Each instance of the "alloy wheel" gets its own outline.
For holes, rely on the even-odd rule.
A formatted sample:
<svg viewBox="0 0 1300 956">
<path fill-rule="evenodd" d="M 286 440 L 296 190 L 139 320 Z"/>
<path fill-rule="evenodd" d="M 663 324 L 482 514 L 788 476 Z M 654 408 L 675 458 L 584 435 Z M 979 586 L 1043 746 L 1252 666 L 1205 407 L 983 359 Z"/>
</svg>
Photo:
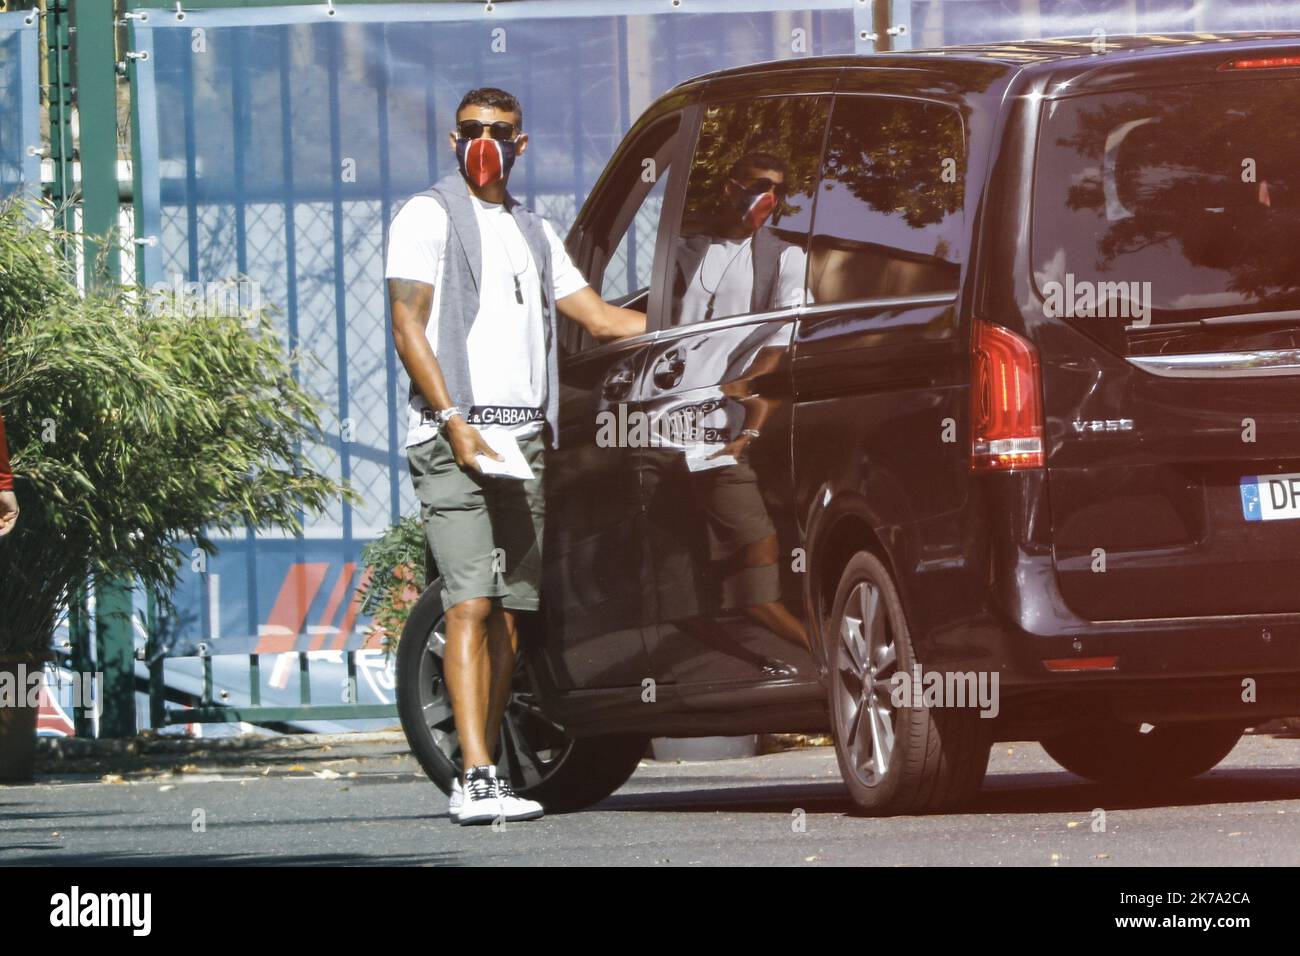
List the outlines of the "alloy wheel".
<svg viewBox="0 0 1300 956">
<path fill-rule="evenodd" d="M 897 668 L 896 649 L 893 632 L 880 589 L 870 581 L 856 584 L 845 605 L 839 629 L 840 643 L 836 681 L 836 702 L 844 750 L 853 773 L 867 787 L 877 787 L 886 777 L 894 748 L 897 713 L 891 698 L 891 682 Z"/>
<path fill-rule="evenodd" d="M 509 777 L 516 789 L 523 793 L 543 782 L 561 763 L 573 744 L 559 725 L 545 716 L 532 693 L 526 668 L 521 655 L 514 678 L 511 696 L 502 723 L 497 764 L 498 773 Z M 420 713 L 437 749 L 459 774 L 463 769 L 463 756 L 444 675 L 443 661 L 446 647 L 445 619 L 440 615 L 429 633 L 421 659 L 418 678 Z"/>
</svg>

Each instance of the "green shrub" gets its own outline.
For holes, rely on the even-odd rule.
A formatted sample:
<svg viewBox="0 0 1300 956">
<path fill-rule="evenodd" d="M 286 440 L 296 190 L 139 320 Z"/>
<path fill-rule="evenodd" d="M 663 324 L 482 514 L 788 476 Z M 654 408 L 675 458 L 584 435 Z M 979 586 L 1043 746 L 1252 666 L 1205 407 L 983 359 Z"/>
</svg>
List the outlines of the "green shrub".
<svg viewBox="0 0 1300 956">
<path fill-rule="evenodd" d="M 381 639 L 385 652 L 394 653 L 407 617 L 419 598 L 425 574 L 425 533 L 419 516 L 408 516 L 386 530 L 384 534 L 362 548 L 362 563 L 369 571 L 362 611 L 373 619 L 370 634 Z"/>
<path fill-rule="evenodd" d="M 34 227 L 22 205 L 0 206 L 0 413 L 5 417 L 21 511 L 18 527 L 0 546 L 0 654 L 45 649 L 72 590 L 98 579 L 136 579 L 166 602 L 176 582 L 182 545 L 216 553 L 207 532 L 246 526 L 299 528 L 301 514 L 318 512 L 349 490 L 307 466 L 295 451 L 319 435 L 317 405 L 292 376 L 293 364 L 264 314 L 217 314 L 168 298 L 148 299 L 132 288 L 82 296 L 58 245 L 75 239 Z"/>
</svg>

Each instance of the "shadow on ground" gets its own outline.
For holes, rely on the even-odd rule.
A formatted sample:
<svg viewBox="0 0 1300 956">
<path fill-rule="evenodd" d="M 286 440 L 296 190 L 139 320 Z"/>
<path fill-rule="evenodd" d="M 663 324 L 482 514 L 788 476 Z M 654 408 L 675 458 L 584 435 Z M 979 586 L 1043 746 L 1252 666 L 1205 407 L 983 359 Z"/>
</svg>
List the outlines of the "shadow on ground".
<svg viewBox="0 0 1300 956">
<path fill-rule="evenodd" d="M 1300 768 L 1245 768 L 1216 770 L 1195 779 L 1163 787 L 1145 785 L 1140 788 L 1110 787 L 1092 783 L 1062 770 L 1058 772 L 991 774 L 968 806 L 938 815 L 1002 814 L 1027 814 L 1088 811 L 1098 807 L 1116 810 L 1300 800 Z M 814 784 L 766 783 L 762 785 L 721 788 L 714 786 L 668 792 L 618 793 L 597 805 L 597 809 L 611 812 L 696 813 L 700 812 L 787 813 L 796 806 L 810 813 L 845 814 L 855 812 L 842 782 L 838 781 Z M 703 785 L 720 778 L 683 778 Z"/>
</svg>

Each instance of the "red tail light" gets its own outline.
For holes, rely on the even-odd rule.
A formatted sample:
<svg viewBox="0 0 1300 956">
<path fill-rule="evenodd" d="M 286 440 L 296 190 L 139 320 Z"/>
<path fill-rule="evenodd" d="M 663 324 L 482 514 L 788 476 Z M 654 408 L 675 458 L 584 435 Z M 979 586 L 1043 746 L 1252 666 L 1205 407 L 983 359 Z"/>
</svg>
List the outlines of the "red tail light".
<svg viewBox="0 0 1300 956">
<path fill-rule="evenodd" d="M 972 453 L 971 466 L 973 471 L 995 471 L 1044 467 L 1041 385 L 1037 352 L 1028 341 L 1004 328 L 976 318 L 974 324 L 972 350 L 973 364 L 972 387 Z"/>
<path fill-rule="evenodd" d="M 1218 67 L 1219 72 L 1238 70 L 1290 68 L 1300 67 L 1300 56 L 1289 56 L 1282 56 L 1251 58 L 1240 58 L 1225 62 Z"/>
</svg>

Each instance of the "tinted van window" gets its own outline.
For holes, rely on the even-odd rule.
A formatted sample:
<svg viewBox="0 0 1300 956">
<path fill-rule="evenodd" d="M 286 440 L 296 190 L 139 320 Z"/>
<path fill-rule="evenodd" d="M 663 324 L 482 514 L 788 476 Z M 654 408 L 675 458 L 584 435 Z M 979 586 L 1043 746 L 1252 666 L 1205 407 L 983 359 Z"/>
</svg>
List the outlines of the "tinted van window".
<svg viewBox="0 0 1300 956">
<path fill-rule="evenodd" d="M 813 200 L 830 97 L 805 95 L 761 98 L 706 107 L 690 171 L 681 228 L 675 241 L 670 324 L 679 325 L 797 306 L 803 303 L 807 245 Z"/>
<path fill-rule="evenodd" d="M 1300 138 L 1289 120 L 1300 93 L 1300 80 L 1273 77 L 1082 96 L 1046 104 L 1041 121 L 1032 217 L 1033 278 L 1048 310 L 1124 354 L 1235 350 L 1292 345 L 1293 329 L 1227 322 L 1201 326 L 1201 320 L 1300 309 Z"/>
<path fill-rule="evenodd" d="M 657 122 L 621 151 L 619 164 L 613 171 L 608 194 L 620 196 L 622 201 L 602 211 L 589 225 L 590 252 L 587 261 L 580 263 L 590 284 L 604 299 L 637 311 L 649 312 L 653 265 L 665 195 L 671 174 L 670 165 L 680 124 L 678 115 L 673 114 Z M 576 323 L 567 321 L 561 324 L 561 349 L 570 354 L 599 345 L 598 341 Z"/>
<path fill-rule="evenodd" d="M 610 300 L 617 300 L 649 290 L 655 245 L 668 177 L 665 170 L 659 170 L 619 242 L 614 247 L 611 260 L 605 264 L 600 281 L 601 297 Z"/>
<path fill-rule="evenodd" d="M 963 128 L 958 112 L 946 106 L 922 101 L 872 96 L 839 96 L 834 103 L 812 239 L 809 278 L 810 298 L 818 304 L 956 291 L 964 237 L 962 209 L 965 166 Z"/>
</svg>

